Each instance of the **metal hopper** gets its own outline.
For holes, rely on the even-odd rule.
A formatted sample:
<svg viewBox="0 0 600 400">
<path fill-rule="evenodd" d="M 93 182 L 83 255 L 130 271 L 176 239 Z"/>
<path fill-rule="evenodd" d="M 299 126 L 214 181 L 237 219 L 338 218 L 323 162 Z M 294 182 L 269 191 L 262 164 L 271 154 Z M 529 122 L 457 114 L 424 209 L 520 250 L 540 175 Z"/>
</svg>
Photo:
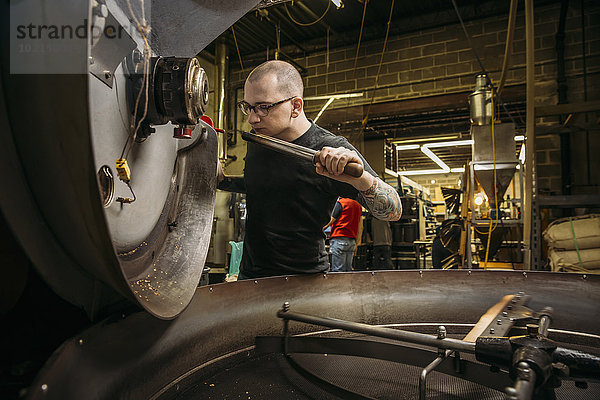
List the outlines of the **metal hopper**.
<svg viewBox="0 0 600 400">
<path fill-rule="evenodd" d="M 515 152 L 514 135 L 514 124 L 510 123 L 498 124 L 493 126 L 494 140 L 492 144 L 492 125 L 472 125 L 471 132 L 474 142 L 472 148 L 473 169 L 477 180 L 487 195 L 489 202 L 491 208 L 497 208 L 496 201 L 501 202 L 504 194 L 514 175 L 516 167 L 518 163 Z"/>
</svg>

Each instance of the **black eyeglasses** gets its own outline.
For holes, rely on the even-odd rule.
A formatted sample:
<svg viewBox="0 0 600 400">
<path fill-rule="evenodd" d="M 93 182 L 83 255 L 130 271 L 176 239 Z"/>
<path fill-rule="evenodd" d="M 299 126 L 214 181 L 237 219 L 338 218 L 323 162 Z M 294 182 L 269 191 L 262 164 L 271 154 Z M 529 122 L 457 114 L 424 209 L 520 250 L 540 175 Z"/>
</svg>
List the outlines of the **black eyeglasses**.
<svg viewBox="0 0 600 400">
<path fill-rule="evenodd" d="M 271 104 L 260 104 L 253 106 L 246 101 L 242 101 L 237 104 L 240 109 L 244 115 L 249 115 L 251 110 L 260 117 L 264 117 L 268 115 L 270 109 L 280 104 L 284 103 L 297 97 L 296 95 L 291 97 Z"/>
</svg>

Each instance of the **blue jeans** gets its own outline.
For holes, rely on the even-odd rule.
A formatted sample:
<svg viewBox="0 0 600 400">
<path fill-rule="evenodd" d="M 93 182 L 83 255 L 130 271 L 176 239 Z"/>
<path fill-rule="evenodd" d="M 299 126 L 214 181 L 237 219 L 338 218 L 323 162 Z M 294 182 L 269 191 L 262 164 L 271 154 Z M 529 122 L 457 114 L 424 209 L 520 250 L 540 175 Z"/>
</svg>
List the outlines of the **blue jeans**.
<svg viewBox="0 0 600 400">
<path fill-rule="evenodd" d="M 332 256 L 331 272 L 343 272 L 352 270 L 352 263 L 356 242 L 355 238 L 338 237 L 330 238 L 330 249 Z"/>
</svg>

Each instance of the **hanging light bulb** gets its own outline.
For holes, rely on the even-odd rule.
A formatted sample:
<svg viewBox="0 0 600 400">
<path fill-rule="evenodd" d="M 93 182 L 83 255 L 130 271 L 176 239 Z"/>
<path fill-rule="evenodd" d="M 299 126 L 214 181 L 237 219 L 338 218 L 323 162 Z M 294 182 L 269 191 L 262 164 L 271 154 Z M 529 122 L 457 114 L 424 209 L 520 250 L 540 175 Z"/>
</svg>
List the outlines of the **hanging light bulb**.
<svg viewBox="0 0 600 400">
<path fill-rule="evenodd" d="M 484 200 L 484 196 L 480 193 L 476 195 L 474 199 L 474 203 L 478 206 L 481 206 L 483 204 Z"/>
</svg>

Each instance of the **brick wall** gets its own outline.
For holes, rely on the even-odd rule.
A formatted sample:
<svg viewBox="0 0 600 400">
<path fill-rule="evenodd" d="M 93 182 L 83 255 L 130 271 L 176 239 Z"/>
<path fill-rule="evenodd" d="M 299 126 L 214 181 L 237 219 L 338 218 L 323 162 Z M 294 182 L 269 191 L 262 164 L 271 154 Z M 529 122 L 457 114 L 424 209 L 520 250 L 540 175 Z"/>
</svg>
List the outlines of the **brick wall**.
<svg viewBox="0 0 600 400">
<path fill-rule="evenodd" d="M 325 53 L 318 53 L 294 60 L 305 67 L 308 73 L 304 76 L 305 97 L 329 94 L 364 92 L 364 96 L 331 103 L 330 109 L 370 103 L 374 95 L 376 102 L 404 99 L 472 90 L 474 86 L 474 77 L 481 70 L 458 23 L 389 38 L 376 89 L 375 83 L 383 41 L 362 43 L 354 71 L 355 47 L 332 49 L 329 54 L 329 65 Z M 560 12 L 560 4 L 535 8 L 535 42 L 536 104 L 557 104 L 555 36 Z M 494 81 L 498 84 L 502 64 L 508 19 L 507 15 L 468 22 L 467 28 L 473 39 L 474 45 L 484 65 Z M 566 23 L 565 60 L 570 102 L 583 101 L 583 70 L 580 3 L 570 5 Z M 588 101 L 600 99 L 600 74 L 600 3 L 587 1 L 585 10 Z M 560 192 L 560 142 L 557 136 L 547 135 L 536 139 L 538 163 L 539 188 L 543 191 Z M 521 85 L 525 83 L 525 15 L 521 4 L 517 19 L 511 67 L 507 76 L 507 85 Z M 326 101 L 306 101 L 306 113 L 313 118 Z M 241 85 L 245 77 L 241 71 L 231 71 L 231 87 Z M 539 123 L 546 125 L 556 125 L 559 118 L 546 118 Z"/>
</svg>

